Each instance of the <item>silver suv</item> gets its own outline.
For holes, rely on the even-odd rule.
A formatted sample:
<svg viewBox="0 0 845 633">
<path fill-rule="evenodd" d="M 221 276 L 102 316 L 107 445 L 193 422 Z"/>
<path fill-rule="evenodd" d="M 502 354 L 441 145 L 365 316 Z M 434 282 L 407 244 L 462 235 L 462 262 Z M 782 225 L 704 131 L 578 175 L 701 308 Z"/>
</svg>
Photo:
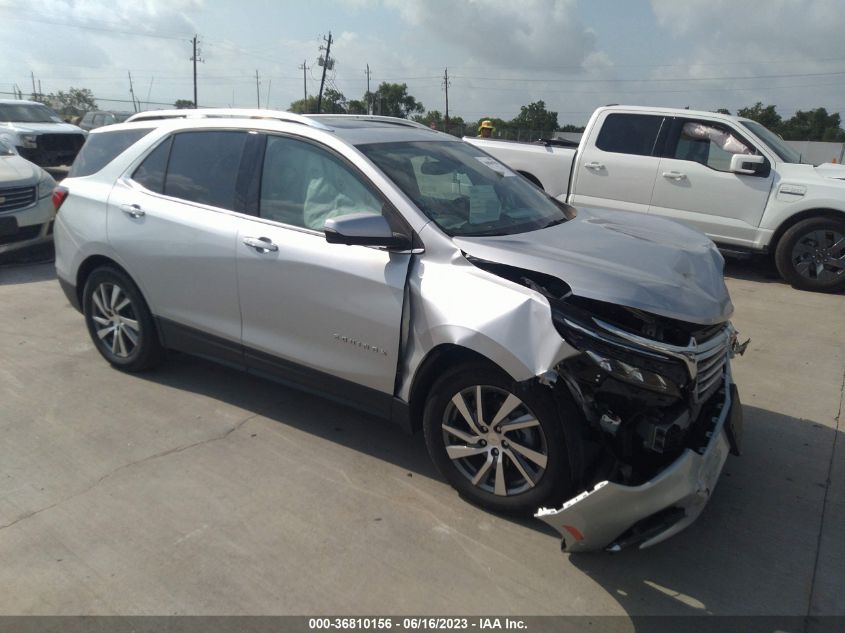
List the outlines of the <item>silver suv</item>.
<svg viewBox="0 0 845 633">
<path fill-rule="evenodd" d="M 621 213 L 575 212 L 472 145 L 403 119 L 352 116 L 300 116 L 282 112 L 209 110 L 147 113 L 91 133 L 68 178 L 57 188 L 56 263 L 59 280 L 70 302 L 83 312 L 94 346 L 111 365 L 127 371 L 147 370 L 161 361 L 167 349 L 189 352 L 325 395 L 414 431 L 422 428 L 431 457 L 446 479 L 469 501 L 496 512 L 534 513 L 560 532 L 569 551 L 652 545 L 695 520 L 715 484 L 729 451 L 740 452 L 741 410 L 728 359 L 741 349 L 729 321 L 733 308 L 723 281 L 721 256 L 707 237 L 670 221 Z"/>
</svg>

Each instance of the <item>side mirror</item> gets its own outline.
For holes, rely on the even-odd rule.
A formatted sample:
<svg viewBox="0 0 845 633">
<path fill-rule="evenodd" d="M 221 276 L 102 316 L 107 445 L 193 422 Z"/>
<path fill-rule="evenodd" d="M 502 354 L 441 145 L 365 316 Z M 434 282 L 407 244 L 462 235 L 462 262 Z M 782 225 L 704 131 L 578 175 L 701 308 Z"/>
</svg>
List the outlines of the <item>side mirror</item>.
<svg viewBox="0 0 845 633">
<path fill-rule="evenodd" d="M 327 243 L 351 245 L 373 246 L 397 250 L 408 250 L 412 248 L 412 240 L 410 236 L 393 231 L 386 218 L 380 214 L 362 213 L 356 213 L 327 219 L 324 225 L 324 232 Z"/>
<path fill-rule="evenodd" d="M 730 171 L 739 174 L 747 174 L 752 175 L 757 174 L 762 171 L 762 167 L 756 167 L 757 165 L 761 166 L 765 165 L 766 160 L 764 156 L 756 155 L 736 154 L 731 157 L 730 166 Z"/>
</svg>

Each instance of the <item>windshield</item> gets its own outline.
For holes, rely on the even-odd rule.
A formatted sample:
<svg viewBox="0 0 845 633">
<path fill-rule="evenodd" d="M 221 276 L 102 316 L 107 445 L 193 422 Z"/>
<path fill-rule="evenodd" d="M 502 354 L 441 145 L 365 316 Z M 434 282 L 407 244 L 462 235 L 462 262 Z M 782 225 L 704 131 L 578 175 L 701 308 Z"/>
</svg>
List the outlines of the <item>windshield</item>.
<svg viewBox="0 0 845 633">
<path fill-rule="evenodd" d="M 0 104 L 0 122 L 52 123 L 62 123 L 61 118 L 54 112 L 45 106 L 38 104 L 10 104 Z"/>
<path fill-rule="evenodd" d="M 742 125 L 751 131 L 768 145 L 771 150 L 774 151 L 783 162 L 797 164 L 801 163 L 801 154 L 790 147 L 777 135 L 759 123 L 752 121 L 741 121 Z"/>
<path fill-rule="evenodd" d="M 460 141 L 416 141 L 406 142 L 369 144 L 357 147 L 373 162 L 433 221 L 445 232 L 452 236 L 507 235 L 535 230 L 563 222 L 569 217 L 561 205 L 493 158 L 471 145 Z"/>
</svg>

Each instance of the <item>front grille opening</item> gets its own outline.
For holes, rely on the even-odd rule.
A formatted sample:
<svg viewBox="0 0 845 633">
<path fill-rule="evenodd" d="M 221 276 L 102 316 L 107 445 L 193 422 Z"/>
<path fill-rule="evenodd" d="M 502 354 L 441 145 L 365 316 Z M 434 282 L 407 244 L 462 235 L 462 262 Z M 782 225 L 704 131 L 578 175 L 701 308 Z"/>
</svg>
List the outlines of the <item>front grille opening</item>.
<svg viewBox="0 0 845 633">
<path fill-rule="evenodd" d="M 0 213 L 5 213 L 25 208 L 32 205 L 35 201 L 36 197 L 36 187 L 17 187 L 15 188 L 6 188 L 0 189 Z"/>
<path fill-rule="evenodd" d="M 16 233 L 10 235 L 0 236 L 0 245 L 4 245 L 28 240 L 37 238 L 40 232 L 42 225 L 34 225 L 21 228 L 20 227 Z"/>
</svg>

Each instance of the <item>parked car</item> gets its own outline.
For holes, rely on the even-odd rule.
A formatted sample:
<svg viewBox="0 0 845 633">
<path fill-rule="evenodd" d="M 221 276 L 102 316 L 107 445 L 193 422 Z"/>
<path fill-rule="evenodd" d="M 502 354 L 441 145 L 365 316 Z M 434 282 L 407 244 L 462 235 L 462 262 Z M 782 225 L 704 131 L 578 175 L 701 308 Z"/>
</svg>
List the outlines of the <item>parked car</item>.
<svg viewBox="0 0 845 633">
<path fill-rule="evenodd" d="M 76 126 L 63 122 L 59 115 L 41 103 L 23 100 L 0 100 L 0 140 L 4 140 L 15 148 L 18 154 L 42 167 L 51 167 L 71 164 L 85 141 L 86 132 Z"/>
<path fill-rule="evenodd" d="M 709 239 L 677 223 L 620 212 L 578 211 L 553 199 L 471 144 L 400 118 L 351 116 L 305 116 L 265 110 L 168 112 L 93 131 L 66 180 L 57 188 L 56 271 L 69 302 L 82 311 L 95 348 L 112 365 L 127 372 L 154 368 L 168 348 L 199 355 L 309 390 L 423 433 L 433 461 L 464 498 L 492 511 L 536 514 L 562 533 L 568 551 L 655 544 L 694 521 L 711 492 L 730 450 L 739 453 L 742 412 L 730 369 L 730 356 L 743 350 L 729 321 L 733 308 L 723 277 L 723 258 Z M 568 500 L 562 509 L 538 511 L 538 507 Z"/>
<path fill-rule="evenodd" d="M 15 150 L 7 141 L 0 139 L 0 254 L 2 254 L 51 241 L 52 235 L 54 212 L 51 196 L 56 185 L 54 179 L 41 168 L 18 155 Z"/>
<path fill-rule="evenodd" d="M 483 139 L 467 139 L 554 195 L 577 207 L 618 209 L 674 219 L 703 231 L 725 250 L 746 253 L 771 253 L 782 277 L 797 288 L 821 291 L 837 291 L 845 288 L 845 166 L 836 164 L 809 165 L 779 137 L 754 120 L 716 113 L 664 108 L 613 106 L 597 109 L 589 121 L 577 150 L 548 144 L 523 144 Z"/>
<path fill-rule="evenodd" d="M 85 114 L 79 123 L 79 127 L 87 131 L 104 126 L 123 122 L 130 117 L 132 113 L 111 111 L 90 111 Z"/>
</svg>

